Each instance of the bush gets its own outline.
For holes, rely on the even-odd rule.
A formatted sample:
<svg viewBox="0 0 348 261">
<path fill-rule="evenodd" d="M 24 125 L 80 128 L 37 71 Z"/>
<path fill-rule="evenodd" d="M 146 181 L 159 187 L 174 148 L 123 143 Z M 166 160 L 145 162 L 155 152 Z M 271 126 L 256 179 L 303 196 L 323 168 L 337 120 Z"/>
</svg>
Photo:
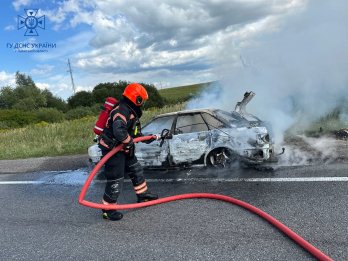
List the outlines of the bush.
<svg viewBox="0 0 348 261">
<path fill-rule="evenodd" d="M 99 114 L 103 109 L 102 110 L 102 106 L 104 103 L 104 102 L 99 104 L 95 104 L 92 106 L 90 108 L 93 113 L 93 115 L 99 115 Z"/>
<path fill-rule="evenodd" d="M 65 119 L 64 113 L 60 111 L 55 108 L 40 108 L 39 110 L 35 111 L 35 113 L 40 122 L 41 121 L 48 122 L 48 123 L 61 122 Z"/>
<path fill-rule="evenodd" d="M 0 110 L 0 128 L 3 129 L 16 128 L 25 126 L 30 124 L 39 122 L 39 120 L 36 115 L 32 112 L 10 109 L 8 110 Z"/>
<path fill-rule="evenodd" d="M 48 124 L 50 123 L 48 123 L 44 121 L 40 121 L 42 122 L 35 123 L 33 126 L 35 127 L 44 128 L 50 125 Z"/>
<path fill-rule="evenodd" d="M 80 119 L 87 116 L 94 116 L 95 114 L 91 108 L 89 107 L 83 107 L 81 106 L 74 109 L 69 110 L 65 115 L 65 117 L 67 120 Z"/>
</svg>

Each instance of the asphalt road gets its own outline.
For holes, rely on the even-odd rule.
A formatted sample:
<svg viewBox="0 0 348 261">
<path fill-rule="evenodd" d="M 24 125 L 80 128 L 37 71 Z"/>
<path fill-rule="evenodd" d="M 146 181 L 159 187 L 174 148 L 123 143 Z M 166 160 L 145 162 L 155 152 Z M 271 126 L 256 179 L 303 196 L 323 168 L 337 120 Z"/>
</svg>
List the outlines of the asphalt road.
<svg viewBox="0 0 348 261">
<path fill-rule="evenodd" d="M 40 172 L 21 174 L 0 174 L 0 260 L 313 260 L 311 255 L 259 217 L 239 207 L 215 200 L 195 199 L 180 201 L 142 209 L 125 211 L 123 220 L 116 222 L 106 221 L 102 219 L 99 211 L 78 205 L 77 200 L 82 184 L 87 176 L 87 171 L 83 169 L 78 171 L 58 172 Z M 348 260 L 348 168 L 348 164 L 334 164 L 296 167 L 286 167 L 273 171 L 264 171 L 237 169 L 221 172 L 214 171 L 206 172 L 199 170 L 176 172 L 147 173 L 150 188 L 162 197 L 184 193 L 197 192 L 217 193 L 238 198 L 260 208 L 275 217 L 335 260 Z M 88 193 L 88 199 L 96 202 L 100 201 L 103 191 L 104 182 L 98 181 L 93 184 Z M 120 203 L 135 202 L 135 196 L 130 183 L 126 181 Z"/>
</svg>

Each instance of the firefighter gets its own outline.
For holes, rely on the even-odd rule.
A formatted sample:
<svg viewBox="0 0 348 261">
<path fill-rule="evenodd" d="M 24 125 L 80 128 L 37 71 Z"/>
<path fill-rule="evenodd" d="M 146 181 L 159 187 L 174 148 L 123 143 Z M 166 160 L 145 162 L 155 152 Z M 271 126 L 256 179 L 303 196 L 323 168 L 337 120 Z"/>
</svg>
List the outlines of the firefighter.
<svg viewBox="0 0 348 261">
<path fill-rule="evenodd" d="M 117 106 L 112 110 L 104 131 L 99 140 L 99 146 L 104 157 L 115 145 L 124 144 L 124 149 L 111 157 L 105 164 L 105 174 L 107 181 L 102 201 L 104 205 L 116 204 L 123 187 L 124 177 L 125 171 L 131 179 L 139 203 L 142 202 L 158 199 L 157 195 L 150 192 L 143 174 L 143 170 L 135 155 L 135 148 L 133 138 L 142 135 L 139 120 L 142 115 L 142 107 L 148 98 L 147 90 L 141 85 L 137 83 L 131 83 L 125 88 L 122 98 Z M 118 220 L 122 219 L 123 214 L 115 210 L 103 210 L 103 219 Z M 150 143 L 155 139 L 145 142 Z"/>
</svg>

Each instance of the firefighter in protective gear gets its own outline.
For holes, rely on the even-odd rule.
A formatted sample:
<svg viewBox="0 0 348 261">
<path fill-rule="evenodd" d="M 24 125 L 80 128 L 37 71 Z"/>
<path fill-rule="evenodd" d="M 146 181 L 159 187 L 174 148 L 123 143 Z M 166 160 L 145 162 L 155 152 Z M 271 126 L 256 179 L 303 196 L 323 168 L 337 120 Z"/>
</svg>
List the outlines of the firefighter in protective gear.
<svg viewBox="0 0 348 261">
<path fill-rule="evenodd" d="M 114 155 L 106 162 L 104 171 L 107 181 L 102 201 L 104 205 L 112 204 L 116 204 L 123 187 L 124 177 L 125 172 L 129 175 L 139 202 L 143 202 L 157 199 L 158 195 L 150 193 L 144 176 L 142 167 L 138 161 L 134 153 L 135 147 L 132 139 L 141 135 L 140 117 L 142 116 L 142 112 L 141 108 L 148 98 L 147 90 L 141 85 L 137 83 L 131 83 L 124 89 L 123 97 L 117 106 L 112 110 L 104 131 L 99 140 L 99 146 L 102 151 L 104 157 L 113 147 L 124 143 L 124 149 Z M 115 210 L 103 210 L 103 218 L 111 220 L 119 220 L 123 217 L 122 213 Z"/>
</svg>

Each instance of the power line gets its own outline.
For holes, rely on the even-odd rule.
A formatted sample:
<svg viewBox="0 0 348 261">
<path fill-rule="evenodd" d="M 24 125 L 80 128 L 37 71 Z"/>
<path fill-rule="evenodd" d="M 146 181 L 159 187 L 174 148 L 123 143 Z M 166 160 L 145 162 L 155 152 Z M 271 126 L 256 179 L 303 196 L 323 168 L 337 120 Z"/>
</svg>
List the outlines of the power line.
<svg viewBox="0 0 348 261">
<path fill-rule="evenodd" d="M 73 90 L 74 94 L 76 93 L 75 84 L 74 83 L 72 71 L 70 61 L 68 58 L 68 68 L 69 66 L 68 72 L 70 73 L 72 85 Z"/>
</svg>

